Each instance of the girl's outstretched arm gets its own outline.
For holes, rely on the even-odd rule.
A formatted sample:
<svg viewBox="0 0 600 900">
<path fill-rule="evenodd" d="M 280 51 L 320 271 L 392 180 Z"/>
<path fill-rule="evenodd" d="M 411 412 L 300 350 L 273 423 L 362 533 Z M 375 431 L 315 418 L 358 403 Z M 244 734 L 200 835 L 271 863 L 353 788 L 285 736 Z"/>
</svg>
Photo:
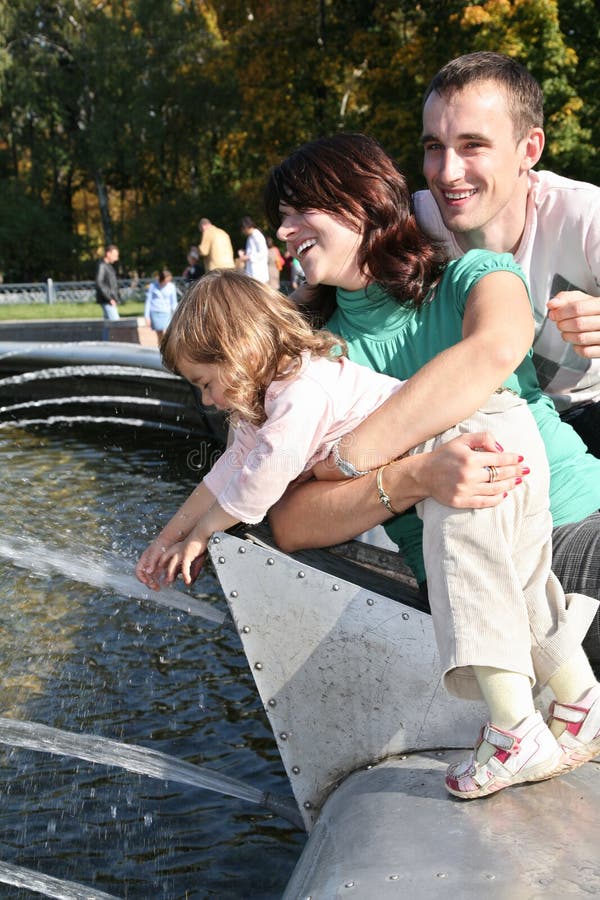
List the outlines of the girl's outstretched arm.
<svg viewBox="0 0 600 900">
<path fill-rule="evenodd" d="M 162 571 L 158 565 L 160 558 L 167 548 L 186 538 L 192 529 L 204 513 L 208 511 L 215 502 L 215 498 L 202 481 L 194 490 L 162 530 L 141 555 L 137 563 L 135 571 L 136 575 L 140 581 L 153 589 L 159 589 Z"/>
</svg>

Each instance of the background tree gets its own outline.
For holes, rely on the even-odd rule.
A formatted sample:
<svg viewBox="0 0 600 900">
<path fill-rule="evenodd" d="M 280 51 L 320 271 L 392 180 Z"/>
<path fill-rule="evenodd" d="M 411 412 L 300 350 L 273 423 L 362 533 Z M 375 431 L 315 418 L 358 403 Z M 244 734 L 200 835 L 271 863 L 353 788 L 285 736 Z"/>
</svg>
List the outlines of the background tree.
<svg viewBox="0 0 600 900">
<path fill-rule="evenodd" d="M 423 186 L 419 140 L 422 93 L 435 71 L 451 57 L 480 48 L 508 53 L 527 65 L 542 84 L 546 99 L 547 146 L 542 165 L 576 178 L 598 182 L 598 43 L 600 15 L 595 0 L 490 0 L 475 4 L 460 0 L 287 0 L 105 0 L 0 0 L 0 189 L 0 267 L 6 280 L 91 276 L 96 256 L 104 242 L 118 242 L 124 267 L 148 274 L 162 265 L 182 270 L 188 245 L 198 240 L 198 220 L 203 214 L 227 229 L 240 247 L 239 221 L 245 213 L 262 220 L 262 189 L 268 168 L 302 141 L 338 130 L 360 130 L 372 134 L 395 156 L 414 188 Z"/>
</svg>

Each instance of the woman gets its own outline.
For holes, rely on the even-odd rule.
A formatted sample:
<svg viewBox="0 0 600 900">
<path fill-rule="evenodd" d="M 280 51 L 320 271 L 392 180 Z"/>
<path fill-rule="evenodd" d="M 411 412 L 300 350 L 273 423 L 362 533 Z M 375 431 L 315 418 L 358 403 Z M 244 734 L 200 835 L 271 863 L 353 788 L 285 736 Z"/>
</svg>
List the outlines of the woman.
<svg viewBox="0 0 600 900">
<path fill-rule="evenodd" d="M 554 545 L 553 569 L 561 579 L 561 563 L 573 552 L 586 559 L 585 579 L 574 584 L 563 578 L 563 589 L 600 597 L 600 462 L 590 455 L 572 429 L 560 421 L 550 400 L 540 392 L 531 359 L 526 322 L 531 313 L 522 289 L 517 290 L 513 257 L 477 251 L 449 264 L 416 225 L 405 180 L 378 144 L 365 136 L 342 134 L 305 144 L 271 172 L 266 190 L 267 213 L 279 236 L 300 260 L 310 287 L 306 301 L 328 326 L 347 340 L 350 357 L 399 378 L 411 378 L 397 409 L 398 434 L 386 422 L 387 434 L 398 454 L 411 447 L 411 430 L 423 407 L 439 410 L 438 432 L 469 416 L 503 382 L 527 399 L 541 431 L 551 466 L 551 511 L 561 550 Z M 458 509 L 497 505 L 528 474 L 527 461 L 500 450 L 491 435 L 465 435 L 430 454 L 400 460 L 386 469 L 386 490 L 396 511 L 406 510 L 427 496 Z M 415 513 L 395 519 L 379 501 L 374 474 L 354 481 L 332 485 L 314 482 L 291 489 L 271 512 L 271 522 L 278 544 L 288 550 L 343 541 L 384 521 L 423 585 L 424 573 L 420 558 L 421 528 Z M 435 294 L 442 271 L 449 287 L 441 298 Z M 599 645 L 587 648 L 599 660 Z M 499 475 L 490 482 L 489 467 Z"/>
<path fill-rule="evenodd" d="M 152 281 L 148 289 L 146 297 L 144 315 L 147 325 L 153 329 L 156 333 L 159 344 L 177 306 L 177 294 L 175 286 L 172 281 L 172 273 L 167 269 L 161 269 L 156 279 Z"/>
</svg>

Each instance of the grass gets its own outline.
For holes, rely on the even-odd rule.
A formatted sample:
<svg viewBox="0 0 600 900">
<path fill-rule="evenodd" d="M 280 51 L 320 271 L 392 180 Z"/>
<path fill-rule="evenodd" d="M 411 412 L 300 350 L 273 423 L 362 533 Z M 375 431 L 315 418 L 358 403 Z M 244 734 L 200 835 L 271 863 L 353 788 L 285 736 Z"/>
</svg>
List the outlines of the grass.
<svg viewBox="0 0 600 900">
<path fill-rule="evenodd" d="M 63 319 L 102 319 L 102 310 L 96 302 L 86 303 L 58 303 L 50 304 L 45 303 L 7 304 L 0 304 L 0 321 L 22 321 L 46 319 L 50 320 Z M 132 317 L 143 316 L 144 308 L 144 303 L 136 300 L 129 300 L 119 305 L 119 312 L 121 317 Z"/>
</svg>

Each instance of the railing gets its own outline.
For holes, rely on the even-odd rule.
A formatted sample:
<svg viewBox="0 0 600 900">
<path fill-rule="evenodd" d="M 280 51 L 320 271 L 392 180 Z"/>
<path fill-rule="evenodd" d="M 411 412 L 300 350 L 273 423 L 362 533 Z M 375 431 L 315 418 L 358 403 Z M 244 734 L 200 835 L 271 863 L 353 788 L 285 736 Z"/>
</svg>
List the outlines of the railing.
<svg viewBox="0 0 600 900">
<path fill-rule="evenodd" d="M 10 284 L 0 284 L 0 305 L 17 304 L 56 303 L 85 303 L 96 302 L 95 281 L 54 282 L 50 277 L 46 282 Z M 130 300 L 144 302 L 149 279 L 119 279 L 119 285 L 122 301 Z M 176 276 L 173 281 L 176 285 L 178 296 L 182 296 L 186 287 L 185 279 Z"/>
</svg>

